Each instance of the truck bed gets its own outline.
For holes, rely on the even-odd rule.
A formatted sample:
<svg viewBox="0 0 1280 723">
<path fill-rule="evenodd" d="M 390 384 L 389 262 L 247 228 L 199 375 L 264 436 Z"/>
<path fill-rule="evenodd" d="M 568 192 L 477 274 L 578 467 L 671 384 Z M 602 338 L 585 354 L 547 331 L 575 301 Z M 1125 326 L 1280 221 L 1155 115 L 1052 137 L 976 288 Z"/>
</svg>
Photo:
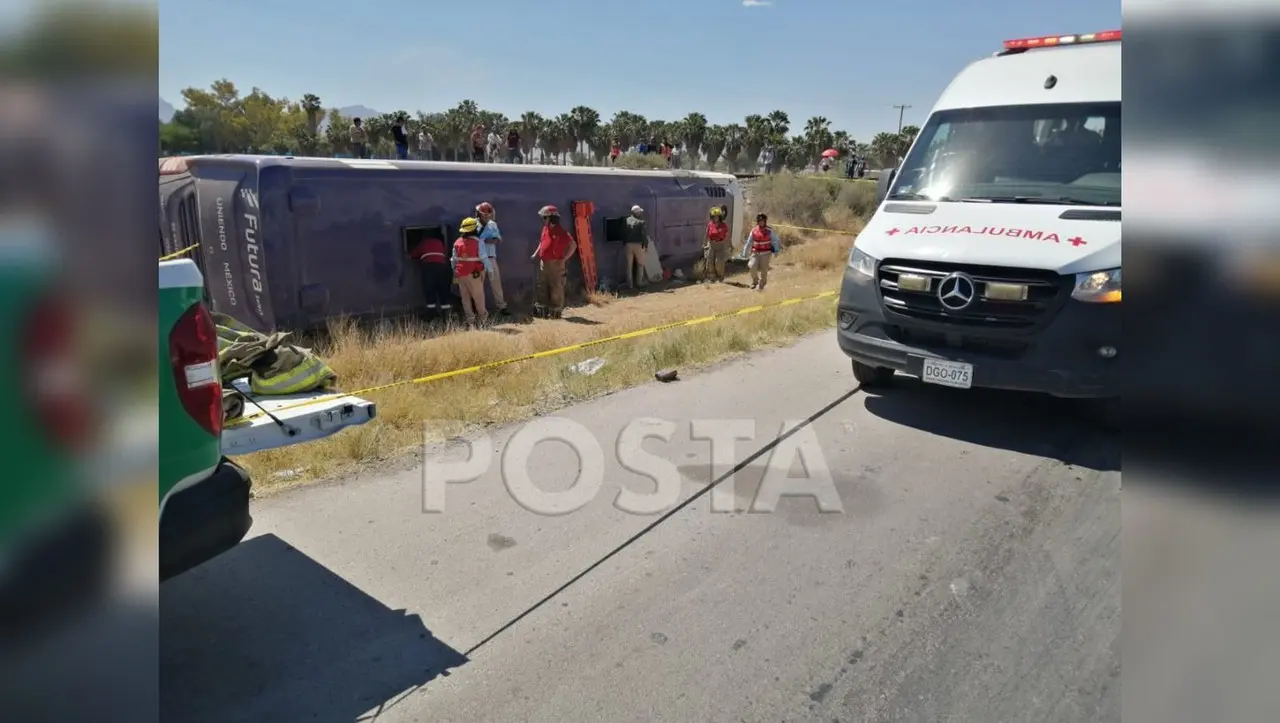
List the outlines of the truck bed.
<svg viewBox="0 0 1280 723">
<path fill-rule="evenodd" d="M 337 393 L 314 392 L 292 395 L 270 396 L 254 396 L 244 381 L 236 381 L 233 386 L 247 399 L 242 418 L 226 422 L 221 438 L 223 454 L 230 456 L 241 455 L 322 439 L 346 428 L 364 424 L 376 417 L 376 404 L 359 397 Z"/>
</svg>

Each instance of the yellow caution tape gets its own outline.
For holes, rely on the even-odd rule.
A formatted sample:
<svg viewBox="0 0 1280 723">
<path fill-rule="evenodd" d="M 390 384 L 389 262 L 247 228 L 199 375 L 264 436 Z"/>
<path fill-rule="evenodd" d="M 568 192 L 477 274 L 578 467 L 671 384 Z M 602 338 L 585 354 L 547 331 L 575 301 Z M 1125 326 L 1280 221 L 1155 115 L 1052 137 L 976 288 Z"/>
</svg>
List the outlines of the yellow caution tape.
<svg viewBox="0 0 1280 723">
<path fill-rule="evenodd" d="M 523 355 L 506 359 L 366 388 L 348 392 L 339 392 L 280 407 L 276 412 L 307 405 L 321 400 L 339 398 L 345 396 L 360 396 L 403 386 L 429 383 L 455 377 L 472 374 L 521 362 L 556 356 L 604 344 L 637 338 L 678 328 L 695 326 L 737 316 L 741 316 L 818 299 L 836 297 L 839 291 L 825 291 L 813 295 L 791 298 L 765 304 L 751 306 L 731 311 L 656 326 L 548 350 Z M 229 428 L 239 426 L 266 414 L 260 411 L 228 422 L 225 426 Z"/>
<path fill-rule="evenodd" d="M 196 248 L 201 244 L 196 243 L 172 253 L 159 258 L 159 261 L 166 261 L 175 259 Z"/>
<path fill-rule="evenodd" d="M 787 229 L 812 230 L 812 232 L 823 233 L 833 233 L 843 235 L 859 235 L 851 230 L 813 228 L 813 226 L 799 226 L 788 224 L 772 224 L 774 228 Z M 172 261 L 187 252 L 200 248 L 200 244 L 192 242 L 191 246 L 186 247 L 160 257 L 160 261 Z"/>
<path fill-rule="evenodd" d="M 845 230 L 810 227 L 786 224 L 769 224 L 776 228 L 785 228 L 832 234 L 838 235 L 857 236 L 860 232 Z"/>
</svg>

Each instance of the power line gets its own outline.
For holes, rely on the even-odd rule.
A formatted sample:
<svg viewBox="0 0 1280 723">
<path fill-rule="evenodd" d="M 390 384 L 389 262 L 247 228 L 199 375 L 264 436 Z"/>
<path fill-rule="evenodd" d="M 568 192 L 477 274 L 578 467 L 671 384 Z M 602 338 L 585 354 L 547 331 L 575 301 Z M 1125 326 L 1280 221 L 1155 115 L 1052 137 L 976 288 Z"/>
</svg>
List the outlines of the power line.
<svg viewBox="0 0 1280 723">
<path fill-rule="evenodd" d="M 891 106 L 899 110 L 899 118 L 898 131 L 900 134 L 903 126 L 903 117 L 905 110 L 910 108 L 913 106 L 904 104 Z"/>
</svg>

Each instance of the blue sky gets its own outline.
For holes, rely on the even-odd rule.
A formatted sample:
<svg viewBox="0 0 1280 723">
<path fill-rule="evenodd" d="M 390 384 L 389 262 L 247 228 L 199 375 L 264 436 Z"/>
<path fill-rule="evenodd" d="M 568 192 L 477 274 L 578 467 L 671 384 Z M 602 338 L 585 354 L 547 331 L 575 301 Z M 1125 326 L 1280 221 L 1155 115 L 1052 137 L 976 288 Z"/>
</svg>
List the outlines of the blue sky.
<svg viewBox="0 0 1280 723">
<path fill-rule="evenodd" d="M 1078 0 L 1055 4 L 1040 0 L 775 0 L 767 5 L 755 0 L 495 0 L 405 0 L 160 0 L 160 96 L 181 107 L 180 90 L 226 76 L 246 92 L 253 86 L 294 99 L 313 91 L 329 106 L 363 105 L 382 111 L 444 110 L 466 97 L 513 117 L 529 109 L 552 115 L 584 103 L 607 118 L 620 108 L 671 121 L 699 109 L 714 123 L 740 122 L 744 115 L 784 109 L 795 126 L 819 114 L 860 141 L 897 126 L 896 104 L 908 104 L 906 124 L 920 124 L 951 77 L 970 61 L 997 51 L 1005 38 L 1087 32 L 1121 27 L 1117 0 Z"/>
</svg>

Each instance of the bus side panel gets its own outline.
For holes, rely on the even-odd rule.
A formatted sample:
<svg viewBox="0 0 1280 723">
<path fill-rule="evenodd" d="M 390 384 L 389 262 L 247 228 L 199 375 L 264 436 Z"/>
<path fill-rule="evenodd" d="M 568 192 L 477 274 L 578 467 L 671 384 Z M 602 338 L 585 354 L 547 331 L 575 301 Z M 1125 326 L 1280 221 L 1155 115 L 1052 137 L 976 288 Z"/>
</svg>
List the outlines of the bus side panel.
<svg viewBox="0 0 1280 723">
<path fill-rule="evenodd" d="M 269 231 L 264 240 L 269 251 L 275 319 L 282 328 L 314 328 L 337 316 L 375 317 L 412 313 L 422 309 L 423 297 L 418 266 L 408 258 L 404 234 L 406 227 L 445 226 L 446 244 L 452 243 L 460 219 L 473 215 L 475 206 L 484 200 L 494 204 L 503 237 L 498 254 L 504 290 L 509 300 L 532 299 L 538 265 L 529 259 L 542 233 L 538 210 L 549 203 L 561 208 L 563 225 L 572 229 L 571 202 L 594 202 L 593 236 L 600 278 L 616 285 L 625 280 L 623 244 L 605 241 L 605 219 L 627 216 L 633 204 L 645 208 L 665 267 L 690 267 L 701 254 L 702 230 L 712 206 L 735 204 L 722 183 L 697 177 L 661 178 L 552 173 L 498 173 L 483 167 L 471 170 L 294 167 L 264 169 L 261 180 L 262 223 Z M 575 263 L 571 265 L 571 287 L 582 283 Z"/>
<path fill-rule="evenodd" d="M 299 286 L 305 284 L 305 260 L 308 248 L 299 241 L 308 224 L 310 212 L 305 207 L 294 208 L 290 192 L 293 186 L 293 173 L 290 167 L 279 165 L 261 167 L 258 178 L 257 198 L 260 206 L 261 246 L 265 261 L 262 265 L 264 283 L 268 292 L 275 326 L 282 329 L 293 329 L 307 326 L 305 311 L 302 307 L 304 295 Z"/>
<path fill-rule="evenodd" d="M 275 328 L 276 321 L 269 288 L 266 259 L 270 246 L 265 245 L 257 187 L 257 170 L 251 163 L 202 162 L 196 166 L 206 281 L 213 310 L 227 314 L 259 331 L 269 331 Z"/>
</svg>

